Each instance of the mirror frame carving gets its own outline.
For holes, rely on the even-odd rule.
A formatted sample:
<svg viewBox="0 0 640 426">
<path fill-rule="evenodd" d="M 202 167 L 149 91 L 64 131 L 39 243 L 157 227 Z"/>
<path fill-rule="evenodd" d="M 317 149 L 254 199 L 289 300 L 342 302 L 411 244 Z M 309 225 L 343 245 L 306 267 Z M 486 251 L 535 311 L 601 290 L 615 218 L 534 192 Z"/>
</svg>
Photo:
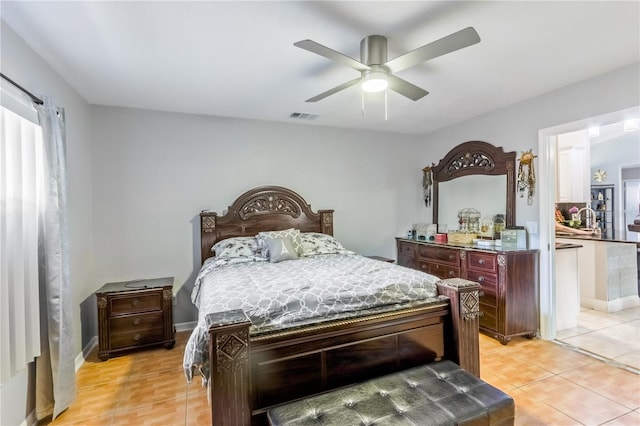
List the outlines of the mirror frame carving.
<svg viewBox="0 0 640 426">
<path fill-rule="evenodd" d="M 438 183 L 448 181 L 459 177 L 473 175 L 506 175 L 507 180 L 506 193 L 506 212 L 505 223 L 506 227 L 515 227 L 515 203 L 516 193 L 515 183 L 516 151 L 504 152 L 503 147 L 496 147 L 486 142 L 480 141 L 469 141 L 460 144 L 448 152 L 432 170 L 433 188 L 433 198 L 432 202 L 433 210 L 433 223 L 438 223 L 438 214 L 439 198 Z"/>
</svg>

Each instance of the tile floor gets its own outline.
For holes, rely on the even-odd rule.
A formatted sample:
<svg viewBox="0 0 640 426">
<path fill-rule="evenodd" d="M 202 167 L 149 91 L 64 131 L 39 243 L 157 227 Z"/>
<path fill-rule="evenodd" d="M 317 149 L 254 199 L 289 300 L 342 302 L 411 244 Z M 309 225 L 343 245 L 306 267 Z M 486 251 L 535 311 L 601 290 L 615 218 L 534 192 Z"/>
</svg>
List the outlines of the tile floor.
<svg viewBox="0 0 640 426">
<path fill-rule="evenodd" d="M 536 339 L 515 338 L 507 347 L 488 337 L 480 335 L 481 375 L 484 380 L 501 389 L 513 397 L 516 404 L 516 425 L 640 425 L 640 375 L 611 365 L 553 342 Z M 177 345 L 172 351 L 161 348 L 133 353 L 100 362 L 94 350 L 77 373 L 78 396 L 73 405 L 50 425 L 204 425 L 210 423 L 206 394 L 198 382 L 187 387 L 181 368 L 183 351 L 189 332 L 177 333 Z"/>
<path fill-rule="evenodd" d="M 640 373 L 640 307 L 634 307 L 623 311 L 608 313 L 582 308 L 578 316 L 578 327 L 559 331 L 555 338 L 563 343 L 603 358 L 608 362 L 621 364 Z"/>
</svg>

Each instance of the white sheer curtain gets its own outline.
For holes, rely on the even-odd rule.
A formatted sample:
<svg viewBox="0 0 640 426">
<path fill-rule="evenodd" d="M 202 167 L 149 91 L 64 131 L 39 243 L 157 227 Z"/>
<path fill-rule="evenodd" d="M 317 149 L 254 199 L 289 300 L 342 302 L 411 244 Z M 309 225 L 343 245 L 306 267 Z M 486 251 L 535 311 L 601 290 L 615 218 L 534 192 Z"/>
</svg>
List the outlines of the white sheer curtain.
<svg viewBox="0 0 640 426">
<path fill-rule="evenodd" d="M 41 221 L 42 225 L 40 253 L 40 276 L 41 312 L 45 314 L 42 323 L 41 341 L 42 353 L 36 362 L 36 418 L 41 419 L 51 415 L 54 419 L 72 403 L 76 396 L 75 377 L 75 362 L 72 325 L 72 315 L 73 311 L 69 269 L 68 228 L 66 162 L 66 142 L 64 109 L 55 106 L 49 97 L 43 97 L 44 105 L 35 105 L 43 132 L 46 166 L 44 190 L 46 207 Z"/>
<path fill-rule="evenodd" d="M 0 127 L 1 131 L 0 154 L 0 358 L 0 383 L 4 383 L 34 360 L 40 353 L 39 301 L 38 292 L 38 231 L 39 215 L 43 206 L 42 193 L 44 164 L 41 127 L 32 121 L 37 118 L 28 98 L 21 100 L 21 94 L 7 92 L 3 87 L 2 109 L 0 107 Z"/>
</svg>

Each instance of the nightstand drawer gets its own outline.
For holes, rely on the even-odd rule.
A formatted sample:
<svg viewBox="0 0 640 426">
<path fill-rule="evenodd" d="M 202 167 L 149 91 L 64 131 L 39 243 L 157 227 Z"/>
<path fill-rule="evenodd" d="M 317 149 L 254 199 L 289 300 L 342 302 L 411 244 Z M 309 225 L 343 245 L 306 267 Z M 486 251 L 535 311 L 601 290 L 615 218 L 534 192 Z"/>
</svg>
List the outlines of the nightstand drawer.
<svg viewBox="0 0 640 426">
<path fill-rule="evenodd" d="M 130 294 L 119 296 L 115 296 L 110 299 L 111 307 L 110 311 L 112 315 L 118 314 L 135 313 L 154 310 L 158 310 L 162 308 L 162 292 L 152 292 L 154 293 Z"/>
<path fill-rule="evenodd" d="M 160 341 L 163 339 L 164 329 L 161 327 L 155 329 L 115 333 L 110 333 L 110 350 L 121 348 L 144 345 Z"/>
<path fill-rule="evenodd" d="M 161 311 L 142 314 L 122 316 L 109 318 L 110 333 L 115 333 L 146 330 L 163 326 L 163 312 Z"/>
</svg>

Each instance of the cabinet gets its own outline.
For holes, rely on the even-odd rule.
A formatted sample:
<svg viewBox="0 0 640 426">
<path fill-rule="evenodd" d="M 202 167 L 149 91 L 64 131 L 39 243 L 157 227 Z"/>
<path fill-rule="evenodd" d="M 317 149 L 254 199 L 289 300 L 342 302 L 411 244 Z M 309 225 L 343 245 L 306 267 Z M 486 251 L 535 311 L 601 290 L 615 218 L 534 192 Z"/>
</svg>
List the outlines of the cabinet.
<svg viewBox="0 0 640 426">
<path fill-rule="evenodd" d="M 173 324 L 172 308 L 173 294 L 173 277 L 112 283 L 106 284 L 96 292 L 98 315 L 98 330 L 99 346 L 98 355 L 101 360 L 105 360 L 114 354 L 132 349 L 155 345 L 164 345 L 168 348 L 172 348 L 175 343 L 175 330 Z"/>
<path fill-rule="evenodd" d="M 590 148 L 589 141 L 586 130 L 579 131 L 558 135 L 557 168 L 557 202 L 579 202 L 583 203 L 588 200 L 589 192 Z"/>
<path fill-rule="evenodd" d="M 489 250 L 445 244 L 441 244 L 397 238 L 398 264 L 404 266 L 424 271 L 440 278 L 458 277 L 477 282 L 481 285 L 480 307 L 482 314 L 480 318 L 480 330 L 497 339 L 503 344 L 507 344 L 513 336 L 523 335 L 532 338 L 538 333 L 538 309 L 539 255 L 538 250 Z"/>
<path fill-rule="evenodd" d="M 591 188 L 591 208 L 596 212 L 596 225 L 601 231 L 602 238 L 609 239 L 615 239 L 615 231 L 614 227 L 615 213 L 614 201 L 615 193 L 615 185 L 593 185 Z"/>
</svg>

